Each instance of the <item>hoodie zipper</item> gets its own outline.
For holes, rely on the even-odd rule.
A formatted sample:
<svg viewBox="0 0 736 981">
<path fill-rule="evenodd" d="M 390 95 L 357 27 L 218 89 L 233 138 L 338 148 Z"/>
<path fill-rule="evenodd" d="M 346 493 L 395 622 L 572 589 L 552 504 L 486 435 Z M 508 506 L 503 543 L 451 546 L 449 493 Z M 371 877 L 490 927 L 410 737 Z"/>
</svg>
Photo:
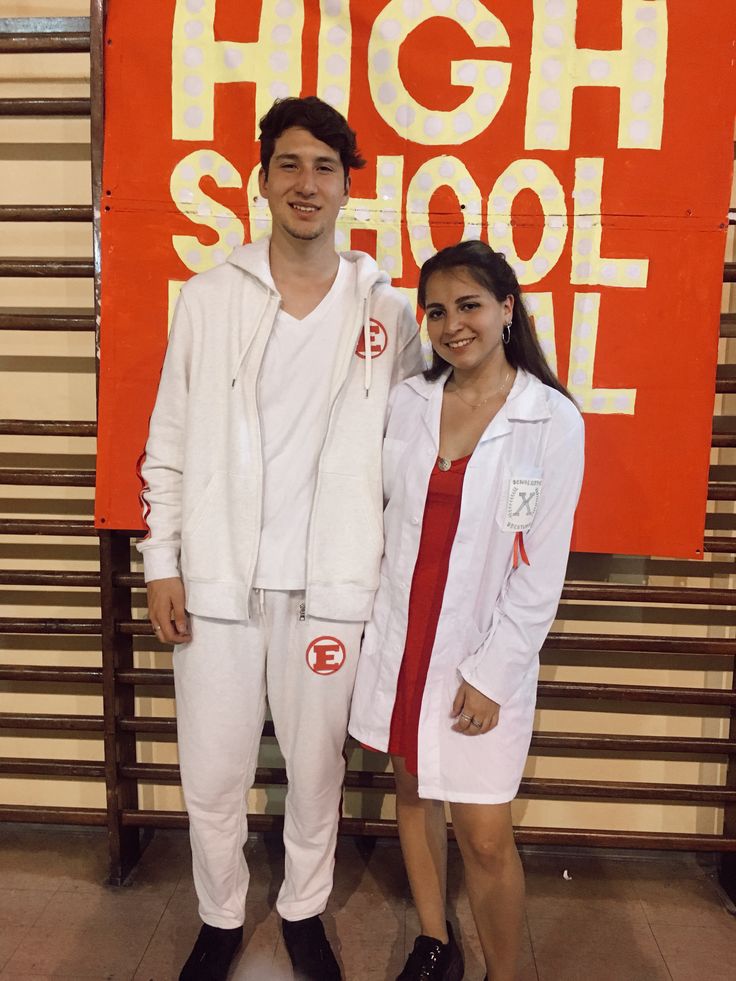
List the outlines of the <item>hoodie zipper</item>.
<svg viewBox="0 0 736 981">
<path fill-rule="evenodd" d="M 306 601 L 308 604 L 310 591 L 310 558 L 312 551 L 315 503 L 319 495 L 321 480 L 320 466 L 324 450 L 331 428 L 336 405 L 346 385 L 350 371 L 350 364 L 356 348 L 351 344 L 342 381 L 331 403 L 323 439 L 318 458 L 318 469 L 317 476 L 309 519 L 307 542 L 307 578 L 305 592 Z M 369 302 L 369 296 L 375 284 L 375 280 L 364 295 L 361 303 L 360 330 L 357 334 L 356 344 L 364 332 Z M 366 398 L 369 393 L 366 389 Z"/>
<path fill-rule="evenodd" d="M 246 581 L 248 585 L 249 594 L 252 587 L 260 549 L 261 527 L 263 509 L 264 487 L 264 477 L 263 442 L 262 434 L 263 430 L 260 405 L 258 395 L 258 389 L 263 363 L 263 356 L 262 354 L 258 367 L 255 384 L 254 398 L 256 410 L 257 456 L 259 463 L 259 471 L 258 478 L 259 494 L 257 499 L 255 544 L 253 550 L 253 556 Z M 259 321 L 259 326 L 265 314 L 274 300 L 279 303 L 281 298 L 270 289 L 267 301 Z M 250 350 L 258 332 L 258 328 L 255 329 L 253 337 L 245 352 Z M 239 372 L 245 360 L 245 355 L 240 358 Z M 233 378 L 233 388 L 237 379 Z M 273 328 L 275 313 L 271 324 Z M 265 344 L 263 350 L 265 354 Z"/>
<path fill-rule="evenodd" d="M 256 327 L 250 340 L 246 346 L 239 355 L 231 383 L 231 389 L 235 388 L 236 381 L 242 367 L 258 334 L 258 329 L 271 301 L 272 297 L 276 295 L 268 288 L 265 304 L 260 314 L 257 319 Z"/>
<path fill-rule="evenodd" d="M 366 296 L 363 301 L 362 324 L 364 344 L 364 380 L 365 398 L 369 398 L 369 393 L 372 380 L 372 356 L 370 326 L 368 314 L 368 297 Z"/>
<path fill-rule="evenodd" d="M 256 387 L 257 432 L 260 467 L 259 481 L 260 495 L 258 501 L 257 520 L 258 528 L 251 566 L 246 580 L 249 591 L 252 587 L 260 546 L 260 525 L 263 507 L 263 458 L 262 425 Z M 326 430 L 318 458 L 318 468 L 332 423 L 335 406 L 346 384 L 355 347 L 361 335 L 357 332 L 357 339 L 351 344 L 346 360 L 343 378 L 339 388 L 331 402 Z M 362 299 L 362 315 L 360 319 L 360 329 L 364 332 L 369 303 L 369 297 L 376 284 L 380 281 L 380 274 L 373 276 L 367 284 Z M 231 389 L 234 393 L 236 381 L 256 338 L 258 331 L 257 327 L 250 342 L 240 355 L 231 384 Z M 307 574 L 312 545 L 312 520 L 314 504 L 319 488 L 320 476 L 318 470 L 317 481 L 309 522 L 307 549 Z M 260 281 L 267 290 L 267 299 L 259 319 L 259 323 L 267 313 L 269 305 L 275 297 L 280 303 L 280 296 Z M 263 358 L 262 356 L 256 379 L 256 386 L 260 377 Z M 306 596 L 308 602 L 309 583 L 307 575 Z M 366 351 L 368 357 L 371 351 Z"/>
</svg>

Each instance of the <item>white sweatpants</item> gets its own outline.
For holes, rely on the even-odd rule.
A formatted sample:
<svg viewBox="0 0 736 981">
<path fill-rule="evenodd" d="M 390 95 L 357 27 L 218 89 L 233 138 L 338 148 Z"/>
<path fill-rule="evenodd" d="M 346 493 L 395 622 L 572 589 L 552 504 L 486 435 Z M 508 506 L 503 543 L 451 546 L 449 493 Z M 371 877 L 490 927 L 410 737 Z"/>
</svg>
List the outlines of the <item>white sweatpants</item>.
<svg viewBox="0 0 736 981">
<path fill-rule="evenodd" d="M 323 912 L 332 888 L 334 856 L 345 766 L 343 751 L 363 624 L 299 618 L 303 592 L 259 591 L 252 593 L 251 621 L 235 623 L 192 616 L 192 642 L 175 648 L 174 659 L 179 754 L 183 790 L 189 816 L 194 878 L 202 921 L 212 926 L 229 929 L 243 924 L 249 874 L 242 850 L 247 837 L 247 792 L 253 784 L 267 700 L 288 776 L 284 831 L 285 877 L 276 902 L 280 915 L 289 920 L 303 919 Z"/>
</svg>

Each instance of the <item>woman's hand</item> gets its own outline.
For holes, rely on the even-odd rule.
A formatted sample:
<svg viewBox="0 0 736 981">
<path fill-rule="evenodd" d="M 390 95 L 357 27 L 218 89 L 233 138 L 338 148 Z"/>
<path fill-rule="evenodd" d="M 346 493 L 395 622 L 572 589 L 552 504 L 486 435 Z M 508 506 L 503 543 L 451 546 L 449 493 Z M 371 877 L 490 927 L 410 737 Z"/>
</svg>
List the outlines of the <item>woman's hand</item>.
<svg viewBox="0 0 736 981">
<path fill-rule="evenodd" d="M 499 704 L 484 695 L 477 689 L 465 681 L 461 682 L 454 700 L 451 715 L 457 720 L 451 728 L 455 731 L 471 736 L 488 732 L 498 724 L 500 709 Z"/>
</svg>

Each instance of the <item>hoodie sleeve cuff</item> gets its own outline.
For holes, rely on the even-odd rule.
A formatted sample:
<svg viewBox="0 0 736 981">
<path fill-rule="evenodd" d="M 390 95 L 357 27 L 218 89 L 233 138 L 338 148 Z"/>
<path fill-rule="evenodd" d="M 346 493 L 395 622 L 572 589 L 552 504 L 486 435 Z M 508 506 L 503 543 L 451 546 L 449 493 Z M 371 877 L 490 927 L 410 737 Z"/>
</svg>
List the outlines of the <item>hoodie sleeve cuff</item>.
<svg viewBox="0 0 736 981">
<path fill-rule="evenodd" d="M 139 549 L 143 555 L 144 577 L 146 583 L 155 580 L 167 578 L 180 578 L 180 573 L 178 549 L 167 546 L 159 546 L 148 549 Z"/>
</svg>

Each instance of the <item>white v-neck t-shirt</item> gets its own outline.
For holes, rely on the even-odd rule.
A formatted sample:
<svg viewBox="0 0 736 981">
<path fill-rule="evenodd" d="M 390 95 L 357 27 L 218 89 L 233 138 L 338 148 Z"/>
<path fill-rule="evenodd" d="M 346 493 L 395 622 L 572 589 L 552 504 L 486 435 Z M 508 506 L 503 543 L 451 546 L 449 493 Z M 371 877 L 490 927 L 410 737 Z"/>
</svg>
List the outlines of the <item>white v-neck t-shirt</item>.
<svg viewBox="0 0 736 981">
<path fill-rule="evenodd" d="M 304 589 L 306 585 L 306 561 L 308 528 L 316 482 L 318 461 L 327 430 L 329 410 L 329 390 L 335 354 L 342 331 L 350 328 L 355 306 L 356 276 L 353 264 L 340 257 L 338 272 L 330 290 L 312 312 L 300 320 L 280 310 L 274 323 L 261 366 L 258 394 L 261 424 L 264 470 L 261 536 L 254 582 L 254 588 L 286 590 Z"/>
</svg>

